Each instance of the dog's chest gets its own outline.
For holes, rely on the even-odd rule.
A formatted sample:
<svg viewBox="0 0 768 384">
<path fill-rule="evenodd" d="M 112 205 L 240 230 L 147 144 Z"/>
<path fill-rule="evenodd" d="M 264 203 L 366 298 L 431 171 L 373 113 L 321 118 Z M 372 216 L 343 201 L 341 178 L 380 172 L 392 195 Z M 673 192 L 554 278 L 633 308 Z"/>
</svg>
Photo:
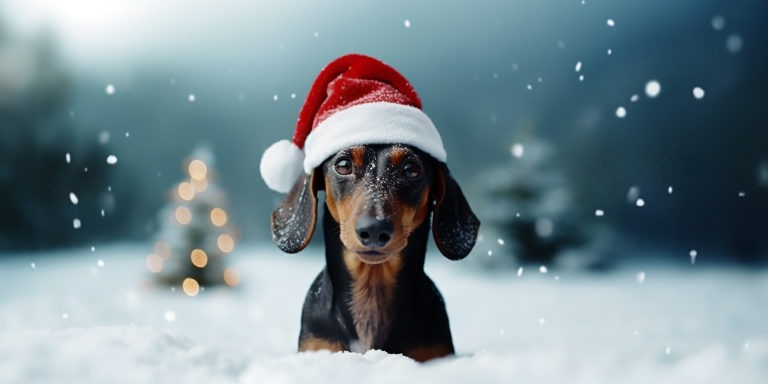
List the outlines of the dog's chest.
<svg viewBox="0 0 768 384">
<path fill-rule="evenodd" d="M 402 257 L 397 256 L 382 264 L 371 265 L 360 262 L 354 255 L 345 255 L 345 262 L 352 278 L 350 290 L 349 308 L 358 337 L 359 347 L 363 350 L 381 348 L 387 337 L 391 326 L 391 322 L 394 315 L 393 303 L 397 282 L 397 276 L 402 266 Z"/>
</svg>

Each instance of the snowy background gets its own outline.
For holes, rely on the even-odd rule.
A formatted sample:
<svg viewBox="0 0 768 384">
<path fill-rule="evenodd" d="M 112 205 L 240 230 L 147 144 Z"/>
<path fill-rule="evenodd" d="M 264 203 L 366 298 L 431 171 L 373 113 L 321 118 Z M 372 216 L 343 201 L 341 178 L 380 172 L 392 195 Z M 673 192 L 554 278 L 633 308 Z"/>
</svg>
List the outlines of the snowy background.
<svg viewBox="0 0 768 384">
<path fill-rule="evenodd" d="M 762 0 L 617 1 L 613 0 L 316 2 L 305 0 L 269 1 L 9 0 L 0 2 L 0 282 L 0 383 L 207 382 L 469 382 L 768 382 L 768 89 L 768 5 Z M 422 365 L 377 351 L 364 354 L 295 353 L 301 304 L 307 288 L 322 265 L 322 244 L 317 240 L 301 255 L 282 255 L 270 242 L 268 214 L 281 198 L 263 185 L 256 166 L 265 147 L 289 136 L 303 99 L 318 70 L 335 57 L 351 52 L 367 53 L 393 65 L 413 83 L 444 140 L 451 170 L 483 223 L 480 242 L 468 259 L 451 264 L 431 249 L 426 269 L 445 295 L 458 356 Z M 208 174 L 188 168 L 202 148 Z"/>
<path fill-rule="evenodd" d="M 763 383 L 768 375 L 768 306 L 768 271 L 750 272 L 735 267 L 688 265 L 665 266 L 633 265 L 600 276 L 574 271 L 530 270 L 487 273 L 464 262 L 450 262 L 433 253 L 428 256 L 427 271 L 445 295 L 458 356 L 421 365 L 401 356 L 374 351 L 363 354 L 295 353 L 301 304 L 310 282 L 322 267 L 321 254 L 283 255 L 271 247 L 246 247 L 238 252 L 238 266 L 244 281 L 237 289 L 207 289 L 194 298 L 153 283 L 143 266 L 144 247 L 129 244 L 49 253 L 26 253 L 0 262 L 0 276 L 5 287 L 0 295 L 0 383 L 50 382 L 109 383 L 194 383 L 227 382 L 256 383 L 355 382 L 388 383 L 417 381 L 451 383 L 479 382 L 664 383 Z"/>
</svg>

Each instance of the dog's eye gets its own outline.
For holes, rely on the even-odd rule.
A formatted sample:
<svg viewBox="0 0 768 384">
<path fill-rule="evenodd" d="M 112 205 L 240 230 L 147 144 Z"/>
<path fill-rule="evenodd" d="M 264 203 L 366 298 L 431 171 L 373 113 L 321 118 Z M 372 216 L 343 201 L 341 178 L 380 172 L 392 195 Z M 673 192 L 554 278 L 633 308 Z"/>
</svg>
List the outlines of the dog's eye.
<svg viewBox="0 0 768 384">
<path fill-rule="evenodd" d="M 348 157 L 343 157 L 336 160 L 334 167 L 335 171 L 340 175 L 350 175 L 352 172 L 352 162 Z"/>
<path fill-rule="evenodd" d="M 403 174 L 406 178 L 411 178 L 411 179 L 419 177 L 422 173 L 422 169 L 420 165 L 416 162 L 411 160 L 404 163 L 402 168 Z"/>
</svg>

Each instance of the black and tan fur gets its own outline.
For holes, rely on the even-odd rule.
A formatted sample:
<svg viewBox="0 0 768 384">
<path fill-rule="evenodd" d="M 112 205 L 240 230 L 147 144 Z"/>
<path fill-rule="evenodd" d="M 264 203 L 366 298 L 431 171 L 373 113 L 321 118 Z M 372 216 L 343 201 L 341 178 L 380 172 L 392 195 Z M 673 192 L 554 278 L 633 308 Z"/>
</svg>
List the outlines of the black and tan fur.
<svg viewBox="0 0 768 384">
<path fill-rule="evenodd" d="M 392 353 L 401 353 L 418 361 L 423 361 L 452 354 L 454 349 L 444 302 L 438 290 L 423 269 L 430 227 L 439 250 L 451 260 L 464 258 L 474 246 L 479 224 L 458 185 L 450 175 L 446 166 L 418 149 L 402 145 L 367 145 L 348 148 L 329 158 L 310 175 L 301 177 L 272 216 L 273 237 L 279 248 L 288 253 L 299 252 L 309 243 L 316 225 L 317 191 L 326 191 L 323 224 L 326 253 L 326 266 L 311 285 L 303 307 L 299 351 L 326 349 L 331 351 L 380 349 Z"/>
</svg>

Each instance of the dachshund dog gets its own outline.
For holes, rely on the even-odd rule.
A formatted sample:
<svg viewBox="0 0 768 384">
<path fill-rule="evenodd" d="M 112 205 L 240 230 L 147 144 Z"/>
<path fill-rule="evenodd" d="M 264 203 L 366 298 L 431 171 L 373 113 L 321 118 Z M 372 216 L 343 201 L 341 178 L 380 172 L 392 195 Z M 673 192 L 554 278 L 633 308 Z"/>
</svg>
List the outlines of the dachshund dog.
<svg viewBox="0 0 768 384">
<path fill-rule="evenodd" d="M 302 175 L 272 216 L 273 238 L 280 249 L 288 253 L 300 252 L 309 243 L 316 225 L 317 191 L 325 191 L 325 208 L 323 218 L 326 265 L 309 288 L 303 308 L 298 350 L 362 351 L 377 349 L 422 361 L 454 354 L 454 347 L 442 295 L 423 270 L 430 228 L 439 251 L 452 261 L 464 258 L 474 246 L 480 224 L 445 164 L 410 145 L 353 145 L 333 155 L 308 175 Z"/>
</svg>

